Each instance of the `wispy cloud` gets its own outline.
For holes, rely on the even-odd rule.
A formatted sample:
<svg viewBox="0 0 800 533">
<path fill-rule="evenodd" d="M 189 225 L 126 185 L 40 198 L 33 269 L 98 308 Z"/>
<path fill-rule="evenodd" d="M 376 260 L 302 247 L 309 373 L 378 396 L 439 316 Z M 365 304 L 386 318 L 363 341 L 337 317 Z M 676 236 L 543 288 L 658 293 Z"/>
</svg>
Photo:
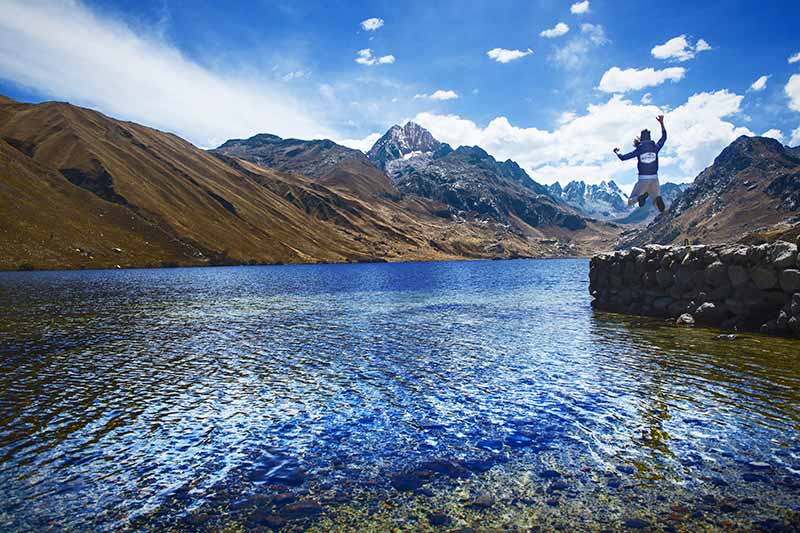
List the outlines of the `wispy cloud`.
<svg viewBox="0 0 800 533">
<path fill-rule="evenodd" d="M 441 101 L 451 100 L 459 98 L 459 95 L 455 91 L 451 90 L 443 90 L 439 89 L 441 90 L 437 90 L 431 94 L 416 94 L 413 99 L 429 99 Z"/>
<path fill-rule="evenodd" d="M 4 1 L 0 21 L 0 77 L 27 87 L 44 96 L 65 99 L 77 104 L 95 108 L 112 115 L 174 132 L 202 146 L 213 146 L 231 137 L 245 137 L 266 130 L 280 135 L 309 138 L 329 135 L 329 130 L 312 117 L 311 110 L 284 90 L 279 79 L 273 82 L 210 69 L 192 61 L 157 35 L 143 35 L 120 21 L 97 15 L 81 3 L 70 1 Z"/>
<path fill-rule="evenodd" d="M 617 93 L 624 93 L 630 91 L 639 90 L 646 87 L 657 86 L 667 81 L 680 81 L 685 75 L 686 70 L 681 67 L 675 67 L 658 70 L 651 68 L 646 68 L 640 70 L 633 68 L 623 70 L 615 66 L 606 71 L 602 77 L 598 87 L 602 92 Z"/>
<path fill-rule="evenodd" d="M 750 89 L 754 91 L 761 91 L 765 89 L 768 80 L 770 76 L 768 75 L 763 75 L 751 84 Z"/>
<path fill-rule="evenodd" d="M 798 52 L 788 58 L 788 63 L 791 64 L 795 63 L 800 62 L 800 52 Z"/>
<path fill-rule="evenodd" d="M 299 70 L 297 71 L 291 71 L 282 76 L 281 79 L 285 81 L 290 81 L 300 79 L 305 79 L 310 77 L 310 72 L 306 71 Z"/>
<path fill-rule="evenodd" d="M 384 20 L 380 18 L 376 18 L 372 17 L 362 21 L 360 24 L 361 28 L 366 31 L 375 31 L 384 26 Z"/>
<path fill-rule="evenodd" d="M 504 64 L 532 54 L 534 53 L 530 48 L 526 50 L 517 50 L 519 49 L 512 50 L 500 48 L 493 48 L 486 53 L 488 57 L 496 61 Z"/>
<path fill-rule="evenodd" d="M 373 55 L 373 51 L 369 48 L 358 50 L 355 62 L 363 65 L 372 66 L 380 64 L 393 64 L 395 61 L 395 55 L 386 55 L 378 57 Z"/>
<path fill-rule="evenodd" d="M 651 54 L 654 58 L 664 60 L 674 60 L 679 62 L 683 62 L 694 58 L 696 54 L 705 51 L 712 50 L 711 46 L 703 39 L 700 39 L 693 45 L 687 40 L 686 35 L 681 35 L 671 39 L 664 43 L 656 46 L 651 49 Z"/>
<path fill-rule="evenodd" d="M 789 145 L 791 146 L 795 146 L 800 145 L 800 127 L 798 127 L 791 132 L 791 136 L 789 141 Z"/>
<path fill-rule="evenodd" d="M 590 6 L 589 0 L 584 0 L 584 1 L 573 3 L 570 8 L 571 14 L 584 14 L 588 12 Z"/>
<path fill-rule="evenodd" d="M 540 37 L 550 38 L 554 38 L 562 36 L 569 32 L 570 28 L 566 23 L 559 22 L 552 28 L 544 30 L 540 33 Z"/>
<path fill-rule="evenodd" d="M 555 49 L 549 57 L 549 59 L 564 68 L 574 70 L 584 66 L 588 61 L 588 57 L 591 51 L 596 48 L 605 45 L 609 43 L 602 25 L 585 23 L 580 26 L 581 32 L 579 35 L 571 39 L 564 45 Z"/>
</svg>

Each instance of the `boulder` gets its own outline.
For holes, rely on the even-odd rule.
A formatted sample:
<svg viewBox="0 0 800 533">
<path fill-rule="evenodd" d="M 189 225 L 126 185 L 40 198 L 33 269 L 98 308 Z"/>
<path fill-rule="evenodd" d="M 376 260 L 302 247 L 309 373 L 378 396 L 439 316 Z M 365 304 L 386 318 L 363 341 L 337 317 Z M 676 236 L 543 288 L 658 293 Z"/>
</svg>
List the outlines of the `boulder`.
<svg viewBox="0 0 800 533">
<path fill-rule="evenodd" d="M 728 283 L 728 269 L 721 261 L 717 260 L 706 266 L 705 274 L 706 282 L 715 287 L 718 287 Z"/>
<path fill-rule="evenodd" d="M 784 292 L 793 293 L 800 292 L 800 270 L 796 269 L 784 269 L 780 275 L 780 285 Z"/>
<path fill-rule="evenodd" d="M 728 278 L 730 282 L 733 287 L 740 287 L 744 285 L 748 282 L 750 277 L 749 274 L 745 268 L 739 265 L 732 265 L 728 267 Z"/>
<path fill-rule="evenodd" d="M 673 302 L 672 298 L 668 297 L 661 297 L 656 299 L 653 303 L 653 308 L 656 313 L 661 314 L 666 314 L 668 308 Z"/>
<path fill-rule="evenodd" d="M 722 321 L 727 314 L 727 309 L 722 305 L 711 302 L 705 302 L 698 307 L 694 314 L 697 320 L 700 321 L 714 323 Z"/>
<path fill-rule="evenodd" d="M 778 283 L 778 276 L 776 271 L 772 267 L 764 266 L 757 266 L 751 270 L 750 275 L 757 287 L 762 290 L 768 290 L 776 287 Z"/>
<path fill-rule="evenodd" d="M 662 268 L 655 272 L 656 277 L 656 281 L 659 287 L 666 288 L 673 284 L 673 273 L 666 269 Z"/>
<path fill-rule="evenodd" d="M 691 313 L 682 313 L 676 320 L 676 324 L 679 325 L 693 326 L 695 324 L 695 320 Z"/>
<path fill-rule="evenodd" d="M 769 255 L 769 260 L 773 267 L 780 270 L 783 269 L 792 268 L 796 266 L 797 256 L 797 245 L 783 241 L 778 241 L 772 245 Z"/>
<path fill-rule="evenodd" d="M 790 311 L 793 316 L 800 316 L 800 293 L 794 293 L 791 300 L 790 307 Z"/>
<path fill-rule="evenodd" d="M 776 321 L 776 326 L 779 331 L 784 331 L 788 329 L 788 322 L 790 317 L 785 311 L 781 310 Z"/>
</svg>

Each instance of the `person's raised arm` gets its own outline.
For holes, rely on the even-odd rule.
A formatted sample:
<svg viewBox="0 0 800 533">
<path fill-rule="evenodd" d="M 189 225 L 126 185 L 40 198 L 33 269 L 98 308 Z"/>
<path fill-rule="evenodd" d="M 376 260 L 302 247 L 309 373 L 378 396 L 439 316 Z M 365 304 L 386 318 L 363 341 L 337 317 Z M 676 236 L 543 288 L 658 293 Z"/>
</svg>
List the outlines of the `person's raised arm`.
<svg viewBox="0 0 800 533">
<path fill-rule="evenodd" d="M 659 140 L 656 144 L 659 151 L 663 146 L 667 138 L 667 133 L 664 124 L 664 116 L 662 115 L 657 116 L 657 120 L 660 124 L 661 128 L 661 136 Z"/>
<path fill-rule="evenodd" d="M 620 154 L 620 152 L 619 148 L 614 148 L 614 152 L 618 157 L 619 159 L 623 161 L 631 159 L 636 156 L 638 152 L 638 148 L 637 148 L 630 152 L 626 154 Z"/>
</svg>

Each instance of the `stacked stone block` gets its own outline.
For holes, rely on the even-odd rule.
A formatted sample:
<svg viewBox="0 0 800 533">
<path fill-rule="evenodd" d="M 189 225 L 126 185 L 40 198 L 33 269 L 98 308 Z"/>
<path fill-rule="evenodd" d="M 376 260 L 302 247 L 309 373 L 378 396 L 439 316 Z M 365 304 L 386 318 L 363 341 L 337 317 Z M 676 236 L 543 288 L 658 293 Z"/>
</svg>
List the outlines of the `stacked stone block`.
<svg viewBox="0 0 800 533">
<path fill-rule="evenodd" d="M 595 256 L 590 263 L 590 293 L 594 298 L 593 305 L 599 309 L 631 314 L 675 318 L 688 313 L 698 322 L 730 329 L 756 329 L 770 333 L 778 333 L 800 337 L 800 260 L 796 243 L 778 241 L 774 243 L 761 245 L 675 246 L 648 245 L 644 247 Z"/>
</svg>

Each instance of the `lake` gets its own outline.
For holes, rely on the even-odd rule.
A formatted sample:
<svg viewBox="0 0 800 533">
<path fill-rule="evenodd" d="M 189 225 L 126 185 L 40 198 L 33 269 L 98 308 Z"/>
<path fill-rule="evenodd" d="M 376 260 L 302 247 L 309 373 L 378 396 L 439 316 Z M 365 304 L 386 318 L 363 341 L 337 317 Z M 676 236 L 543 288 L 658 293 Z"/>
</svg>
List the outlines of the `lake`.
<svg viewBox="0 0 800 533">
<path fill-rule="evenodd" d="M 576 259 L 53 272 L 0 273 L 0 531 L 128 530 L 137 531 L 257 530 L 310 531 L 551 530 L 793 530 L 800 525 L 800 341 L 749 334 L 721 341 L 716 330 L 680 329 L 665 321 L 601 313 L 590 308 L 587 260 Z"/>
</svg>

